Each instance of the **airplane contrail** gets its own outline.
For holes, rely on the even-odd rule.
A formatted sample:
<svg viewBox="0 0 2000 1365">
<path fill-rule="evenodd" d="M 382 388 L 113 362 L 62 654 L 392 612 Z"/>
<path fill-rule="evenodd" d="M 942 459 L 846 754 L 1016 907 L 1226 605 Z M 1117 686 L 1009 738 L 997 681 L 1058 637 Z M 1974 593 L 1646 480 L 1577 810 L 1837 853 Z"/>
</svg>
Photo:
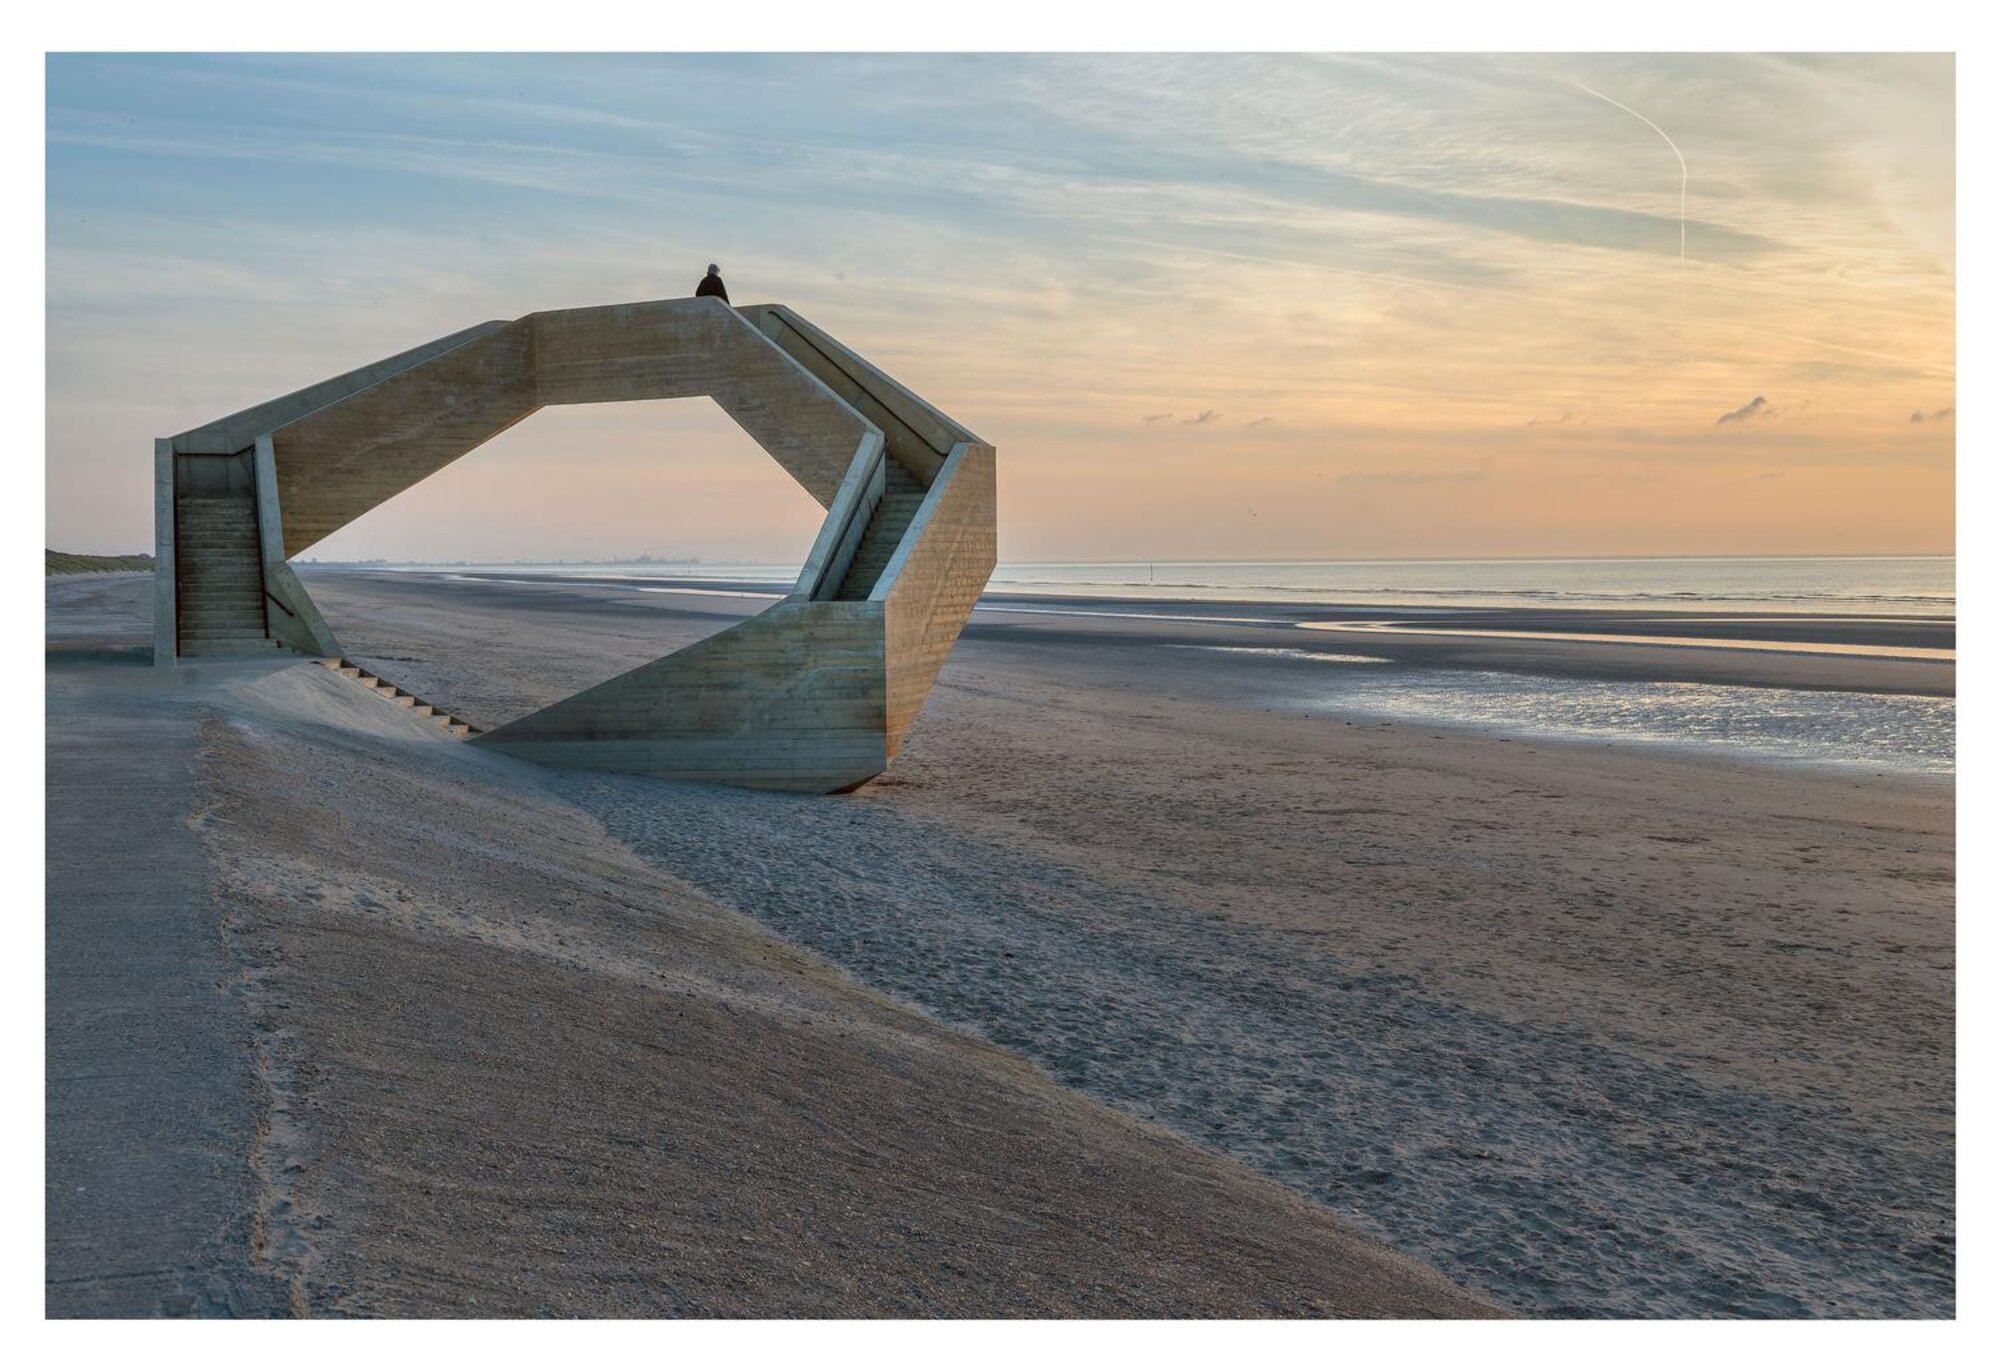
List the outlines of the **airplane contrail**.
<svg viewBox="0 0 2000 1365">
<path fill-rule="evenodd" d="M 1686 265 L 1686 226 L 1685 215 L 1687 184 L 1687 168 L 1684 156 L 1668 134 L 1649 118 L 1617 100 L 1574 79 L 1571 83 L 1581 90 L 1629 114 L 1644 123 L 1661 137 L 1673 152 L 1679 162 L 1681 174 L 1680 201 L 1680 263 Z"/>
</svg>

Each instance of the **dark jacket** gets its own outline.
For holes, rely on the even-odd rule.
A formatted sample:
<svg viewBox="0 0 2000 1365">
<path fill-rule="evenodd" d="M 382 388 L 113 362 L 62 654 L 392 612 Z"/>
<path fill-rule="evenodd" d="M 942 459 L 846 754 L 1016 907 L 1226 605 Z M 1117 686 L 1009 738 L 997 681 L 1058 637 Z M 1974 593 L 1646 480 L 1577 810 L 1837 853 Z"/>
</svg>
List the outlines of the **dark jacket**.
<svg viewBox="0 0 2000 1365">
<path fill-rule="evenodd" d="M 727 303 L 728 295 L 720 275 L 707 275 L 702 279 L 695 292 L 695 297 L 716 297 Z"/>
</svg>

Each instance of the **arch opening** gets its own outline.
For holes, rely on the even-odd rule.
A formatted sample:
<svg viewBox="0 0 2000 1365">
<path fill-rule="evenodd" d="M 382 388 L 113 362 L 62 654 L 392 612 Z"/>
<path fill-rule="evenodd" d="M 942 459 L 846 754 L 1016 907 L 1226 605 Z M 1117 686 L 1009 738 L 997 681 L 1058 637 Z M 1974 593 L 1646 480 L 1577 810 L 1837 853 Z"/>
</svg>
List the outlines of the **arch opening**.
<svg viewBox="0 0 2000 1365">
<path fill-rule="evenodd" d="M 489 729 L 728 628 L 774 602 L 792 587 L 826 511 L 712 401 L 697 397 L 545 408 L 330 535 L 291 562 L 351 660 Z"/>
</svg>

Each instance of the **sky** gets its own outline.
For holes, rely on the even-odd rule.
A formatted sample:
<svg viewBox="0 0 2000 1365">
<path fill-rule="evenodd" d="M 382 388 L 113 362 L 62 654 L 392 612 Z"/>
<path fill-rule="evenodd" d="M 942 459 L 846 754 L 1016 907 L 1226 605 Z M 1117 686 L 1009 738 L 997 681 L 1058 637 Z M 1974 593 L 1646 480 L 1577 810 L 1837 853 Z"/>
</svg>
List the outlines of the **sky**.
<svg viewBox="0 0 2000 1365">
<path fill-rule="evenodd" d="M 685 295 L 715 260 L 737 302 L 787 303 L 999 448 L 1001 558 L 1017 561 L 1952 552 L 1955 436 L 1954 70 L 1949 56 L 1440 56 L 50 56 L 47 71 L 47 539 L 51 548 L 113 552 L 151 547 L 152 440 L 477 322 L 545 309 Z M 820 510 L 709 401 L 549 408 L 306 552 L 307 557 L 451 560 L 654 557 L 797 563 L 814 537 Z"/>
</svg>

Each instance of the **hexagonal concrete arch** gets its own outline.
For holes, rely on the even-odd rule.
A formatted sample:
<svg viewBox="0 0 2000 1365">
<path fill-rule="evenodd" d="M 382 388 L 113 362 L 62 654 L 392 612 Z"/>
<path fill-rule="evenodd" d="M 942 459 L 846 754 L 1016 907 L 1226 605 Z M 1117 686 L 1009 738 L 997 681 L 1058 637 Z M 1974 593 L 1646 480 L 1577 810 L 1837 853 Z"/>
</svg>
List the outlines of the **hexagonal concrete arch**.
<svg viewBox="0 0 2000 1365">
<path fill-rule="evenodd" d="M 761 615 L 477 737 L 473 741 L 541 763 L 808 791 L 849 790 L 881 772 L 896 752 L 995 565 L 994 449 L 792 311 L 772 304 L 736 309 L 710 298 L 543 312 L 472 328 L 156 443 L 156 660 L 287 650 L 337 657 L 339 647 L 287 560 L 546 405 L 709 395 L 829 512 L 792 592 Z"/>
</svg>

